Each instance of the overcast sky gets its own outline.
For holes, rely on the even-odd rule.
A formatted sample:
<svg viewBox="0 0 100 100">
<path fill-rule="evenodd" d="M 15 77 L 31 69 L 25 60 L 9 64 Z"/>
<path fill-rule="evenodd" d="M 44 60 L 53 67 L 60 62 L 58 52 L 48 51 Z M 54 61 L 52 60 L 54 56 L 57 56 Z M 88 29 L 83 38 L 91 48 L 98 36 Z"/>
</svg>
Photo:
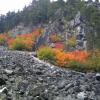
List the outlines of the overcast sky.
<svg viewBox="0 0 100 100">
<path fill-rule="evenodd" d="M 5 14 L 9 11 L 18 11 L 18 9 L 22 10 L 25 5 L 29 5 L 32 1 L 33 0 L 0 0 L 0 14 Z"/>
</svg>

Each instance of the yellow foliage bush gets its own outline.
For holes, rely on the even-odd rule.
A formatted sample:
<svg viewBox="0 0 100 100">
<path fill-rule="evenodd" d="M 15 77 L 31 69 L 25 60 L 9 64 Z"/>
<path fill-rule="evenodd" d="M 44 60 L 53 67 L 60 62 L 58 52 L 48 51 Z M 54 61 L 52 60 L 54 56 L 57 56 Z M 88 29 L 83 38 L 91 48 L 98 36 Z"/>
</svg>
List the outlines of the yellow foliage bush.
<svg viewBox="0 0 100 100">
<path fill-rule="evenodd" d="M 59 65 L 63 67 L 66 67 L 70 61 L 72 61 L 81 62 L 79 63 L 83 62 L 88 58 L 89 54 L 87 52 L 83 51 L 79 51 L 67 52 L 61 51 L 56 49 L 54 50 L 55 54 L 55 57 L 57 65 Z"/>
<path fill-rule="evenodd" d="M 4 34 L 0 34 L 0 45 L 4 45 L 5 44 L 7 40 L 7 36 Z"/>
<path fill-rule="evenodd" d="M 77 38 L 73 37 L 69 39 L 68 40 L 67 42 L 68 46 L 75 47 L 77 43 L 76 40 L 76 39 Z"/>
<path fill-rule="evenodd" d="M 39 59 L 44 60 L 51 62 L 54 62 L 55 58 L 55 55 L 53 49 L 48 47 L 42 47 L 44 48 L 40 48 L 37 52 L 37 55 Z"/>
<path fill-rule="evenodd" d="M 61 37 L 56 34 L 52 34 L 52 36 L 51 34 L 49 38 L 51 42 L 57 42 L 61 41 Z"/>
<path fill-rule="evenodd" d="M 8 45 L 10 49 L 19 50 L 26 50 L 31 51 L 34 44 L 34 39 L 32 34 L 25 34 L 23 35 L 18 35 L 15 39 L 11 39 L 8 41 Z"/>
</svg>

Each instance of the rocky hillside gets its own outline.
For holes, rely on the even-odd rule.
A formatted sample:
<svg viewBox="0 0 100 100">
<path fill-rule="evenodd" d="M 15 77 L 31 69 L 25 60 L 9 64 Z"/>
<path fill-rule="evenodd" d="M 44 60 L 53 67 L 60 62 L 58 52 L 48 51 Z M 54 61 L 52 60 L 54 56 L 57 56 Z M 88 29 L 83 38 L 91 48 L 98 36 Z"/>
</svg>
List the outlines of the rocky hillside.
<svg viewBox="0 0 100 100">
<path fill-rule="evenodd" d="M 54 33 L 58 34 L 56 35 L 61 38 L 60 44 L 65 46 L 65 48 L 67 48 L 69 47 L 65 45 L 67 44 L 73 46 L 69 49 L 73 50 L 78 49 L 93 49 L 100 49 L 100 42 L 99 44 L 100 38 L 99 34 L 100 30 L 100 4 L 99 0 L 67 0 L 65 3 L 65 0 L 59 0 L 51 2 L 51 0 L 32 0 L 32 3 L 21 11 L 14 13 L 16 12 L 8 12 L 7 15 L 1 15 L 0 18 L 0 33 L 8 33 L 10 36 L 15 37 L 15 36 L 20 34 L 31 33 L 34 29 L 39 27 L 43 28 L 44 32 L 44 35 L 40 37 L 37 41 L 36 47 L 39 47 L 42 43 L 42 45 L 46 44 L 50 46 L 52 45 L 52 41 L 49 41 L 48 37 Z M 68 39 L 73 40 L 75 40 L 76 37 L 76 41 L 71 41 L 72 44 L 68 44 Z M 53 42 L 53 46 L 56 46 L 55 42 L 54 44 Z"/>
<path fill-rule="evenodd" d="M 93 73 L 82 73 L 69 70 L 61 69 L 57 67 L 43 62 L 34 57 L 34 53 L 23 52 L 15 51 L 9 51 L 4 49 L 0 49 L 0 100 L 100 100 L 100 78 L 99 74 Z"/>
</svg>

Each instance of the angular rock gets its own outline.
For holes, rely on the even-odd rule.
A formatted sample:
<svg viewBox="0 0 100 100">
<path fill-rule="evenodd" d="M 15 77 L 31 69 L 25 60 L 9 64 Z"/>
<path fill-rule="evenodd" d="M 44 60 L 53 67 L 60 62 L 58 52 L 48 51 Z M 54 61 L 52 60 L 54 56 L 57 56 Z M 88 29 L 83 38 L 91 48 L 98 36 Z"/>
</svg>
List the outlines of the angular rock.
<svg viewBox="0 0 100 100">
<path fill-rule="evenodd" d="M 8 92 L 8 91 L 7 87 L 3 87 L 5 88 L 0 89 L 0 93 L 3 93 L 7 94 Z"/>
<path fill-rule="evenodd" d="M 0 86 L 5 85 L 6 85 L 6 81 L 2 78 L 0 78 Z"/>
<path fill-rule="evenodd" d="M 96 80 L 99 81 L 100 81 L 100 73 L 97 73 L 96 76 Z"/>
<path fill-rule="evenodd" d="M 63 80 L 59 82 L 58 85 L 58 89 L 63 89 L 65 87 L 66 83 L 66 82 L 67 81 Z"/>
<path fill-rule="evenodd" d="M 69 90 L 68 89 L 73 87 L 74 86 L 73 83 L 69 83 L 69 84 L 65 86 L 65 91 Z"/>
<path fill-rule="evenodd" d="M 9 75 L 13 74 L 13 71 L 11 70 L 5 69 L 4 72 Z"/>
<path fill-rule="evenodd" d="M 77 94 L 77 99 L 80 100 L 88 100 L 87 94 L 85 92 L 81 92 Z"/>
<path fill-rule="evenodd" d="M 55 100 L 77 100 L 70 95 L 66 96 L 67 97 L 63 96 L 59 96 L 54 99 Z"/>
</svg>

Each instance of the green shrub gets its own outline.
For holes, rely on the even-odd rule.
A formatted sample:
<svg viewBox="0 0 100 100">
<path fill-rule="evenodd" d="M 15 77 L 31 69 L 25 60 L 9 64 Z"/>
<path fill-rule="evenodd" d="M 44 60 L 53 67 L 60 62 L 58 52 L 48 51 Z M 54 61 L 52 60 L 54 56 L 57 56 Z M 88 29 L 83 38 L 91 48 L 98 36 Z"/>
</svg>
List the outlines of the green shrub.
<svg viewBox="0 0 100 100">
<path fill-rule="evenodd" d="M 85 66 L 83 63 L 76 61 L 69 61 L 67 67 L 73 70 L 80 71 L 84 71 L 85 69 L 84 65 Z"/>
<path fill-rule="evenodd" d="M 82 63 L 81 62 L 73 61 L 69 61 L 67 67 L 73 70 L 85 72 L 90 71 L 94 71 L 98 72 L 96 71 L 100 72 L 100 57 L 98 58 L 99 57 L 95 57 L 87 59 L 87 61 Z"/>
<path fill-rule="evenodd" d="M 15 50 L 25 50 L 26 48 L 25 44 L 23 44 L 23 43 L 19 41 L 20 42 L 15 41 L 17 42 L 14 42 L 12 47 L 14 51 Z"/>
<path fill-rule="evenodd" d="M 73 37 L 69 39 L 68 40 L 67 42 L 68 46 L 73 47 L 75 47 L 77 43 L 76 39 L 77 38 Z"/>
<path fill-rule="evenodd" d="M 0 34 L 0 45 L 3 45 L 4 46 L 6 42 L 7 38 L 8 37 L 4 34 Z"/>
<path fill-rule="evenodd" d="M 21 36 L 17 37 L 15 39 L 11 39 L 8 43 L 9 48 L 15 50 L 21 50 L 32 51 L 33 44 L 34 44 L 33 40 L 29 37 L 25 37 L 24 39 L 24 36 Z"/>
<path fill-rule="evenodd" d="M 98 56 L 93 56 L 89 58 L 85 63 L 85 69 L 89 70 L 100 71 L 100 57 Z"/>
<path fill-rule="evenodd" d="M 5 41 L 4 39 L 0 39 L 0 45 L 2 45 L 6 42 Z"/>
<path fill-rule="evenodd" d="M 39 59 L 48 61 L 52 63 L 54 63 L 55 57 L 54 50 L 53 52 L 52 48 L 46 47 L 42 47 L 44 48 L 40 48 L 37 52 L 37 55 Z"/>
</svg>

